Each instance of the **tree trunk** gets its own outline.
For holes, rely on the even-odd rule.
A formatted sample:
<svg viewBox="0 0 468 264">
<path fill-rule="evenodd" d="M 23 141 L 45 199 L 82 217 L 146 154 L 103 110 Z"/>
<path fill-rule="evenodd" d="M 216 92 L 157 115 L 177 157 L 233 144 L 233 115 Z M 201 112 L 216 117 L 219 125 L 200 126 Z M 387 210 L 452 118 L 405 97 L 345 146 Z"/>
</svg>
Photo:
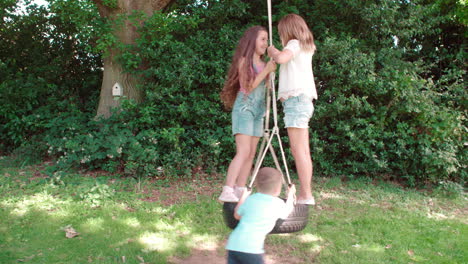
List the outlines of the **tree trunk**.
<svg viewBox="0 0 468 264">
<path fill-rule="evenodd" d="M 132 99 L 139 103 L 139 102 L 143 101 L 142 90 L 137 89 L 138 81 L 133 75 L 123 72 L 120 64 L 115 61 L 115 55 L 104 58 L 104 71 L 100 94 L 99 104 L 97 111 L 97 117 L 103 117 L 107 118 L 111 116 L 112 108 L 119 109 L 120 107 L 120 97 L 114 97 L 112 94 L 112 89 L 113 85 L 117 82 L 121 85 L 123 92 L 123 96 L 127 98 Z"/>
<path fill-rule="evenodd" d="M 123 72 L 122 66 L 117 62 L 117 58 L 120 54 L 118 49 L 110 47 L 108 54 L 104 59 L 104 72 L 100 95 L 99 105 L 97 111 L 97 117 L 103 117 L 108 118 L 111 114 L 111 108 L 120 108 L 120 100 L 116 100 L 112 94 L 112 88 L 114 84 L 118 82 L 122 88 L 124 97 L 135 100 L 137 102 L 143 101 L 143 97 L 144 91 L 138 89 L 139 79 L 135 76 L 131 74 Z M 93 0 L 98 8 L 100 16 L 112 20 L 116 19 L 120 15 L 129 15 L 134 11 L 140 11 L 150 16 L 156 11 L 161 10 L 175 0 L 116 0 L 115 7 L 105 5 L 103 0 Z M 115 25 L 113 29 L 115 35 L 120 42 L 126 45 L 134 45 L 135 41 L 138 36 L 137 31 L 137 27 L 128 20 L 125 20 L 124 25 Z"/>
</svg>

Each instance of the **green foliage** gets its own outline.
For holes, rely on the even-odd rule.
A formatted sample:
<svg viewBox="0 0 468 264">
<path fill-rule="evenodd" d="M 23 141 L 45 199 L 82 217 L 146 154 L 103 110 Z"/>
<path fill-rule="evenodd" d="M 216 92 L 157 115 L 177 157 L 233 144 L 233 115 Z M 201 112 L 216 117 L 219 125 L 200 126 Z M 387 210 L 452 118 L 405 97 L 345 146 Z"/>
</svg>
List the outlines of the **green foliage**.
<svg viewBox="0 0 468 264">
<path fill-rule="evenodd" d="M 173 126 L 167 127 L 154 125 L 155 112 L 149 111 L 154 108 L 137 107 L 132 102 L 125 102 L 122 111 L 105 120 L 90 120 L 86 116 L 74 115 L 67 116 L 63 115 L 50 121 L 47 126 L 49 128 L 44 139 L 48 147 L 48 155 L 57 158 L 56 170 L 62 170 L 72 168 L 102 169 L 112 172 L 119 172 L 136 177 L 149 177 L 154 176 L 161 177 L 190 175 L 193 169 L 198 167 L 211 170 L 217 167 L 216 158 L 221 155 L 220 144 L 212 131 L 198 131 L 189 130 L 181 126 Z M 218 136 L 224 135 L 225 131 L 218 130 Z M 147 126 L 143 130 L 142 126 Z"/>
<path fill-rule="evenodd" d="M 52 17 L 44 8 L 32 9 L 28 16 L 13 15 L 14 1 L 2 3 L 5 23 L 0 26 L 0 89 L 2 93 L 0 115 L 0 148 L 5 153 L 17 148 L 18 157 L 37 148 L 41 154 L 46 147 L 49 156 L 57 159 L 57 171 L 69 168 L 103 169 L 140 178 L 146 176 L 169 177 L 190 175 L 200 170 L 215 172 L 224 171 L 234 154 L 234 141 L 230 131 L 230 113 L 223 111 L 219 95 L 237 41 L 245 29 L 254 24 L 267 25 L 266 1 L 205 1 L 185 0 L 177 1 L 164 12 L 157 12 L 150 16 L 139 13 L 119 17 L 110 22 L 97 19 L 96 8 L 88 1 L 71 1 L 53 0 L 51 5 Z M 464 77 L 466 19 L 462 11 L 466 3 L 453 0 L 427 1 L 323 1 L 290 0 L 273 3 L 273 25 L 284 15 L 293 11 L 304 17 L 313 31 L 318 49 L 313 64 L 319 94 L 310 130 L 315 174 L 339 177 L 406 181 L 409 185 L 428 184 L 449 181 L 460 183 L 466 182 L 466 125 L 467 93 Z M 105 56 L 110 47 L 123 50 L 119 60 L 127 71 L 142 79 L 146 100 L 141 105 L 124 100 L 122 109 L 106 120 L 92 120 L 97 98 L 101 64 L 94 52 L 101 51 Z M 123 45 L 110 33 L 112 27 L 122 25 L 127 18 L 135 25 L 141 25 L 135 45 Z M 35 57 L 29 58 L 12 46 L 13 41 Z M 289 167 L 294 170 L 293 159 L 287 152 Z M 281 129 L 286 149 L 288 141 L 285 130 Z M 280 43 L 274 28 L 274 43 Z M 31 25 L 38 25 L 36 30 L 30 30 Z"/>
<path fill-rule="evenodd" d="M 104 0 L 102 1 L 104 4 L 105 5 L 112 8 L 116 8 L 117 6 L 117 0 Z"/>
<path fill-rule="evenodd" d="M 314 71 L 319 82 L 319 97 L 312 123 L 312 136 L 313 154 L 317 172 L 327 175 L 343 175 L 350 177 L 365 175 L 375 177 L 404 179 L 411 185 L 423 182 L 436 182 L 441 179 L 464 179 L 466 175 L 462 163 L 466 156 L 460 140 L 466 141 L 463 111 L 454 110 L 452 106 L 463 102 L 467 92 L 460 87 L 462 72 L 453 73 L 444 77 L 450 79 L 442 88 L 436 76 L 428 77 L 436 64 L 443 58 L 439 56 L 433 61 L 425 55 L 429 49 L 422 44 L 421 37 L 431 39 L 440 33 L 437 28 L 445 21 L 434 16 L 435 6 L 418 2 L 418 8 L 401 3 L 390 1 L 379 3 L 379 8 L 369 2 L 352 1 L 329 4 L 316 1 L 317 6 L 311 12 L 318 12 L 311 21 L 312 27 L 318 26 L 324 35 L 318 37 L 318 50 L 314 63 Z M 332 12 L 337 12 L 340 22 L 327 25 Z M 340 24 L 346 15 L 356 16 L 356 22 Z M 340 36 L 334 32 L 337 26 L 349 34 Z M 424 24 L 416 17 L 429 16 Z M 458 68 L 456 60 L 450 67 Z M 451 43 L 453 50 L 459 43 Z"/>
<path fill-rule="evenodd" d="M 463 198 L 467 195 L 465 189 L 462 184 L 450 181 L 441 181 L 437 187 L 435 189 L 435 193 L 442 196 L 442 197 L 457 198 Z"/>
<path fill-rule="evenodd" d="M 314 153 L 316 163 L 324 174 L 353 175 L 391 175 L 405 177 L 412 184 L 422 181 L 435 181 L 461 172 L 461 165 L 457 155 L 461 154 L 461 146 L 457 146 L 459 138 L 463 136 L 463 126 L 459 119 L 460 114 L 437 103 L 438 95 L 432 82 L 422 79 L 418 74 L 422 62 L 408 63 L 401 61 L 395 61 L 403 55 L 396 49 L 383 49 L 377 54 L 360 51 L 358 41 L 354 39 L 339 40 L 327 37 L 322 43 L 318 61 L 325 63 L 316 64 L 322 83 L 322 92 L 315 111 L 315 122 L 312 122 Z M 341 52 L 336 54 L 338 47 Z"/>
<path fill-rule="evenodd" d="M 101 205 L 104 201 L 109 199 L 113 197 L 115 190 L 110 187 L 106 184 L 103 184 L 97 183 L 89 189 L 77 189 L 80 198 L 87 203 L 92 207 L 96 207 Z"/>
<path fill-rule="evenodd" d="M 0 27 L 0 91 L 1 95 L 0 100 L 0 152 L 9 152 L 18 147 L 28 144 L 29 139 L 44 132 L 44 127 L 49 119 L 55 117 L 62 111 L 77 110 L 68 104 L 77 105 L 79 111 L 85 112 L 94 108 L 96 101 L 96 88 L 100 80 L 100 61 L 99 56 L 88 52 L 92 35 L 84 33 L 82 22 L 93 13 L 84 7 L 81 14 L 76 14 L 60 5 L 64 1 L 54 1 L 51 6 L 51 10 L 33 5 L 26 5 L 26 14 L 22 15 L 16 3 L 2 9 L 3 22 Z"/>
</svg>

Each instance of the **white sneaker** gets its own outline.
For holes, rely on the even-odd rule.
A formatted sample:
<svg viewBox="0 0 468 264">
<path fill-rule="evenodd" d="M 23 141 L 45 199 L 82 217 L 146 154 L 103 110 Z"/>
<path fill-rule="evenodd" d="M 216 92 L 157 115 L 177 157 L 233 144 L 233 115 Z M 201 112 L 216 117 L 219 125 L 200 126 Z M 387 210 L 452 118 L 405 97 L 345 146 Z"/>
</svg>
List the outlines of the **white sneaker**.
<svg viewBox="0 0 468 264">
<path fill-rule="evenodd" d="M 228 186 L 223 186 L 223 190 L 221 194 L 218 199 L 219 200 L 223 202 L 238 202 L 239 200 L 239 198 L 235 195 L 234 190 L 232 187 Z"/>
<path fill-rule="evenodd" d="M 295 203 L 299 204 L 310 205 L 315 205 L 315 201 L 314 197 L 307 199 L 299 200 Z"/>
<path fill-rule="evenodd" d="M 239 200 L 241 198 L 244 191 L 245 189 L 246 191 L 246 187 L 239 187 L 235 186 L 234 189 L 234 193 Z"/>
</svg>

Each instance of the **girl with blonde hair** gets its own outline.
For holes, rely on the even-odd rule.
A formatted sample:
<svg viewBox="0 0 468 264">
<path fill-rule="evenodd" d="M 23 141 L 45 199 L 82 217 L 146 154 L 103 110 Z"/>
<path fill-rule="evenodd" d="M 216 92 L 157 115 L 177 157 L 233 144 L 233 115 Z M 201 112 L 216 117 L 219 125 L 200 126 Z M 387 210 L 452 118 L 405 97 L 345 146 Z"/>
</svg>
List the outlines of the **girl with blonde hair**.
<svg viewBox="0 0 468 264">
<path fill-rule="evenodd" d="M 297 203 L 302 204 L 314 205 L 315 201 L 311 191 L 311 187 L 313 170 L 313 166 L 310 153 L 308 124 L 313 113 L 314 109 L 313 100 L 317 99 L 317 95 L 312 68 L 312 57 L 316 49 L 312 33 L 303 18 L 295 14 L 288 14 L 279 21 L 278 30 L 283 47 L 282 52 L 271 45 L 268 49 L 268 54 L 275 62 L 280 64 L 279 83 L 278 97 L 282 102 L 284 114 L 284 120 L 288 133 L 290 145 L 295 162 L 300 184 L 299 193 L 297 197 Z"/>
</svg>

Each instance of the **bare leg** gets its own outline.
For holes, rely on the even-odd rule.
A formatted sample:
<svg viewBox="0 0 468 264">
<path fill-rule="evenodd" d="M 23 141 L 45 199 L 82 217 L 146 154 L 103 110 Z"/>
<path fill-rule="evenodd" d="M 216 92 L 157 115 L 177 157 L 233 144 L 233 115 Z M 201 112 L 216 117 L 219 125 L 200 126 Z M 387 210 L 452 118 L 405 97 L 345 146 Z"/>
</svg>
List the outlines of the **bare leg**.
<svg viewBox="0 0 468 264">
<path fill-rule="evenodd" d="M 256 144 L 258 143 L 259 138 L 241 134 L 235 134 L 236 146 L 236 154 L 230 164 L 227 172 L 226 183 L 227 186 L 233 187 L 236 183 L 245 185 L 245 183 L 249 175 L 250 170 L 252 166 L 252 161 L 255 154 L 256 149 L 254 147 L 252 150 L 253 144 L 256 148 Z"/>
<path fill-rule="evenodd" d="M 297 128 L 289 127 L 287 129 L 290 142 L 290 145 L 295 162 L 296 167 L 298 174 L 300 185 L 299 194 L 296 198 L 299 200 L 312 198 L 311 187 L 313 170 L 313 166 L 310 153 L 309 140 L 309 133 L 307 128 Z"/>
<path fill-rule="evenodd" d="M 249 155 L 247 159 L 244 163 L 241 169 L 237 179 L 236 185 L 239 187 L 244 187 L 246 184 L 248 179 L 251 174 L 253 163 L 253 161 L 255 157 L 257 145 L 259 141 L 260 137 L 250 137 L 250 151 Z"/>
</svg>

